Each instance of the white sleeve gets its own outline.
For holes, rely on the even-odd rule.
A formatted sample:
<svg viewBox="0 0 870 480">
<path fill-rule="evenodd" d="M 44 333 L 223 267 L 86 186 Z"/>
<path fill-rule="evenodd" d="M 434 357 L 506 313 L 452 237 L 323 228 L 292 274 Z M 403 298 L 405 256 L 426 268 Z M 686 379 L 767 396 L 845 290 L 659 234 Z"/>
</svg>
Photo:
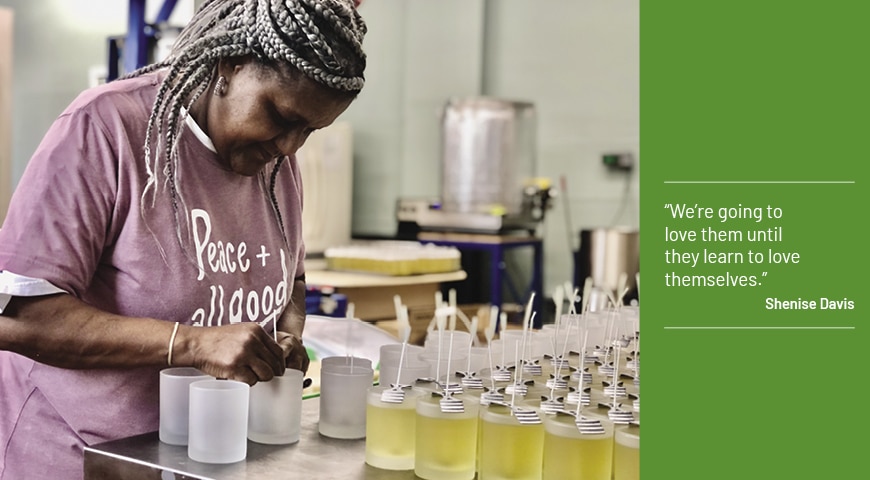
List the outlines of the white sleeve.
<svg viewBox="0 0 870 480">
<path fill-rule="evenodd" d="M 20 275 L 7 271 L 0 271 L 0 314 L 2 314 L 10 299 L 14 296 L 35 296 L 66 292 L 46 280 L 28 277 Z"/>
</svg>

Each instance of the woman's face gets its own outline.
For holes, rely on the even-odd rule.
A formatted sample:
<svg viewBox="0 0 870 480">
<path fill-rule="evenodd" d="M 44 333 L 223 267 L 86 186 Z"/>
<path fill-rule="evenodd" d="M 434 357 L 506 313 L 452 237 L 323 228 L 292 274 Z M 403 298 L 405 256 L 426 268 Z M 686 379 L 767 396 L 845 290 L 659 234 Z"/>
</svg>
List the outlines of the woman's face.
<svg viewBox="0 0 870 480">
<path fill-rule="evenodd" d="M 226 87 L 223 95 L 215 95 L 213 90 L 209 90 L 210 97 L 204 123 L 201 118 L 197 120 L 213 142 L 219 158 L 229 169 L 241 175 L 250 176 L 257 174 L 267 164 L 280 155 L 291 155 L 299 149 L 312 131 L 328 126 L 348 107 L 354 98 L 352 94 L 336 91 L 313 81 L 300 74 L 290 75 L 262 66 L 251 60 L 243 60 L 232 65 L 222 62 L 219 72 L 226 77 Z"/>
</svg>

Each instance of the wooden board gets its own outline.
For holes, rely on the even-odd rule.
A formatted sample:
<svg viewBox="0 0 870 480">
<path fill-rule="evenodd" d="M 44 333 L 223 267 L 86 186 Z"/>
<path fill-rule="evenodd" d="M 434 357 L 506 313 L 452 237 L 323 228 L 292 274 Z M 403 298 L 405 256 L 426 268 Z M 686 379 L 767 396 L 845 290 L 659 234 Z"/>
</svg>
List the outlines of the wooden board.
<svg viewBox="0 0 870 480">
<path fill-rule="evenodd" d="M 394 302 L 394 296 L 399 295 L 403 304 L 410 308 L 427 307 L 434 307 L 436 292 L 440 291 L 440 283 L 464 280 L 467 274 L 463 271 L 440 274 L 432 274 L 395 277 L 367 274 L 327 271 L 306 271 L 306 281 L 308 285 L 334 288 L 335 292 L 346 295 L 349 303 L 354 303 L 354 316 L 365 321 L 387 320 L 396 318 Z"/>
<path fill-rule="evenodd" d="M 12 137 L 11 133 L 12 117 L 11 101 L 12 97 L 13 38 L 13 12 L 11 8 L 0 7 L 0 226 L 4 220 L 13 188 L 12 173 Z"/>
</svg>

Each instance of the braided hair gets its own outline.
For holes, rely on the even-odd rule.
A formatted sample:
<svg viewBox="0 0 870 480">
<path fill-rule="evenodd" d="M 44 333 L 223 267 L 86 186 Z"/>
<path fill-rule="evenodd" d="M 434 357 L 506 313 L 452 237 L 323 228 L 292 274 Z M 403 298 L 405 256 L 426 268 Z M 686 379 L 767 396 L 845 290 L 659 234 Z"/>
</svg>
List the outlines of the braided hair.
<svg viewBox="0 0 870 480">
<path fill-rule="evenodd" d="M 177 39 L 169 56 L 164 60 L 132 72 L 123 78 L 131 78 L 165 68 L 166 75 L 158 90 L 147 126 L 144 148 L 146 170 L 148 179 L 142 195 L 142 215 L 150 192 L 151 206 L 156 199 L 159 173 L 162 169 L 164 181 L 170 192 L 176 222 L 178 241 L 182 243 L 181 224 L 187 210 L 176 177 L 180 131 L 187 111 L 208 87 L 214 75 L 220 58 L 252 56 L 262 63 L 280 68 L 290 66 L 310 79 L 335 90 L 356 95 L 363 87 L 366 56 L 362 48 L 366 25 L 354 7 L 353 0 L 206 0 Z M 274 192 L 275 181 L 283 156 L 279 158 L 272 170 L 269 184 L 271 201 L 283 235 L 284 229 Z"/>
</svg>

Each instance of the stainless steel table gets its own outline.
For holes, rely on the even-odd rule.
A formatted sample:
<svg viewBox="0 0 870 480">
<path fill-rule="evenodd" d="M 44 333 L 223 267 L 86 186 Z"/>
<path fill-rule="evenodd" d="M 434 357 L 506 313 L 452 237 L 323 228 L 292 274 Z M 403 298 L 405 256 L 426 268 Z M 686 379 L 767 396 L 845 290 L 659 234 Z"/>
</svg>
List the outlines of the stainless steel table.
<svg viewBox="0 0 870 480">
<path fill-rule="evenodd" d="M 247 460 L 231 464 L 222 465 L 199 463 L 188 458 L 187 447 L 167 445 L 159 441 L 158 432 L 154 432 L 87 447 L 84 454 L 84 478 L 88 480 L 103 479 L 146 480 L 195 479 L 234 480 L 251 479 L 268 480 L 272 479 L 377 480 L 404 480 L 417 478 L 412 471 L 391 471 L 376 469 L 365 464 L 365 440 L 341 440 L 324 437 L 319 434 L 317 426 L 319 415 L 319 398 L 311 398 L 303 401 L 300 442 L 290 445 L 264 445 L 248 441 Z"/>
</svg>

